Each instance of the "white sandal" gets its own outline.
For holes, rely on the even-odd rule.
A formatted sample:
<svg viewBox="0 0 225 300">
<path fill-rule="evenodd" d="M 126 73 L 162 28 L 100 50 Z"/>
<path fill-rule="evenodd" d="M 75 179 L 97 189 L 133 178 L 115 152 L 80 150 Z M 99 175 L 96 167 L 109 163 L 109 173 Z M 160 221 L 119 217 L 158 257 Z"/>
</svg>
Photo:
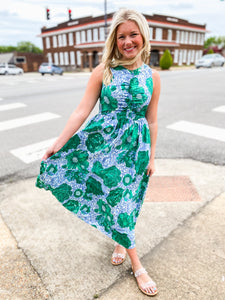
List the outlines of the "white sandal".
<svg viewBox="0 0 225 300">
<path fill-rule="evenodd" d="M 141 291 L 145 294 L 149 296 L 155 296 L 158 292 L 156 287 L 156 283 L 152 280 L 149 281 L 145 283 L 138 284 L 138 281 L 137 284 L 138 286 Z M 132 272 L 134 274 L 135 278 L 136 278 L 142 275 L 143 274 L 147 274 L 148 272 L 143 268 L 140 269 L 135 272 L 136 273 Z M 146 289 L 148 288 L 152 289 L 153 292 L 146 292 Z M 133 268 L 132 269 L 133 271 Z"/>
<path fill-rule="evenodd" d="M 126 257 L 126 252 L 125 254 L 113 252 L 111 259 L 111 263 L 116 266 L 121 264 L 125 261 Z M 120 258 L 122 259 L 118 262 L 115 262 L 115 258 Z M 118 246 L 119 244 L 115 242 L 114 245 L 114 246 Z"/>
</svg>

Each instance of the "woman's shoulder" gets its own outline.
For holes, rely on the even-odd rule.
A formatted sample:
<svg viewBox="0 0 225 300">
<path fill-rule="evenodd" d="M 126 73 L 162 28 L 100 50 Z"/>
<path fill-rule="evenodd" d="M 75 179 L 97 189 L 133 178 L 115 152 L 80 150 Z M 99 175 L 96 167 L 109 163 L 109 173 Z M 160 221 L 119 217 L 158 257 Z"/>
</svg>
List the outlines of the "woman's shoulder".
<svg viewBox="0 0 225 300">
<path fill-rule="evenodd" d="M 102 63 L 101 63 L 95 67 L 92 72 L 92 76 L 95 77 L 96 80 L 98 80 L 98 79 L 102 81 L 103 77 L 104 69 L 105 69 L 105 65 Z"/>
</svg>

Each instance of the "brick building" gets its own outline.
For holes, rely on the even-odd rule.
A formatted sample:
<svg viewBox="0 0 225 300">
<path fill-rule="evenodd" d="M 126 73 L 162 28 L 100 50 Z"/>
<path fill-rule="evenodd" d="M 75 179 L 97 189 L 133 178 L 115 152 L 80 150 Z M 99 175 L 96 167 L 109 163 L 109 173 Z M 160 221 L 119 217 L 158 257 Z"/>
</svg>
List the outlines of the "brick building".
<svg viewBox="0 0 225 300">
<path fill-rule="evenodd" d="M 88 68 L 91 70 L 100 62 L 104 48 L 105 42 L 105 26 L 104 15 L 95 17 L 89 16 L 61 23 L 54 27 L 48 28 L 42 27 L 40 37 L 42 38 L 44 54 L 48 61 L 60 66 L 67 70 L 71 70 Z M 144 14 L 149 24 L 151 49 L 150 65 L 158 65 L 160 58 L 165 50 L 169 49 L 172 55 L 173 59 L 175 65 L 189 65 L 193 63 L 202 56 L 206 29 L 206 24 L 203 25 L 191 23 L 186 20 L 169 16 L 155 14 L 151 15 Z M 113 13 L 107 15 L 107 26 L 111 25 Z"/>
</svg>

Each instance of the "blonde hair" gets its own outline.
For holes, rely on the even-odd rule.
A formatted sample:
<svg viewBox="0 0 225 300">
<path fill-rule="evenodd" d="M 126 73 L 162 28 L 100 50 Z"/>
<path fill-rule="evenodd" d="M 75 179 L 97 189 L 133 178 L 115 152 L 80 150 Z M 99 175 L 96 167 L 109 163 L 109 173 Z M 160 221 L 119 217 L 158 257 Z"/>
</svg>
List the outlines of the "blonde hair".
<svg viewBox="0 0 225 300">
<path fill-rule="evenodd" d="M 112 78 L 112 74 L 110 68 L 111 67 L 115 67 L 119 65 L 132 65 L 141 55 L 141 58 L 144 63 L 148 63 L 148 59 L 150 55 L 150 39 L 149 26 L 144 16 L 140 13 L 134 10 L 126 9 L 121 9 L 116 13 L 114 14 L 109 34 L 106 41 L 102 61 L 105 65 L 103 77 L 103 83 L 106 85 L 110 84 Z M 123 62 L 122 57 L 117 47 L 116 37 L 118 26 L 128 20 L 136 23 L 139 28 L 141 34 L 143 39 L 143 46 L 141 50 L 136 57 L 130 60 L 124 61 Z"/>
</svg>

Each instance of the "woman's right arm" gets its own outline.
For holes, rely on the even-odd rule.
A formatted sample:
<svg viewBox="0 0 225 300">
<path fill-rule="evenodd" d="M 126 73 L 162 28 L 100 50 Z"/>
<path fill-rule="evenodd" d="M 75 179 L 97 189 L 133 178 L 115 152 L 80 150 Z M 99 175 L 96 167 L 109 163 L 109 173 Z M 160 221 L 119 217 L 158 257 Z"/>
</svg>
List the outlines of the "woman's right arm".
<svg viewBox="0 0 225 300">
<path fill-rule="evenodd" d="M 84 96 L 78 106 L 71 115 L 66 124 L 62 132 L 51 147 L 47 149 L 47 150 L 42 159 L 43 161 L 61 149 L 66 143 L 74 134 L 81 126 L 85 121 L 93 109 L 100 95 L 102 85 L 104 66 L 105 65 L 101 64 L 95 68 L 92 73 L 87 85 Z"/>
</svg>

